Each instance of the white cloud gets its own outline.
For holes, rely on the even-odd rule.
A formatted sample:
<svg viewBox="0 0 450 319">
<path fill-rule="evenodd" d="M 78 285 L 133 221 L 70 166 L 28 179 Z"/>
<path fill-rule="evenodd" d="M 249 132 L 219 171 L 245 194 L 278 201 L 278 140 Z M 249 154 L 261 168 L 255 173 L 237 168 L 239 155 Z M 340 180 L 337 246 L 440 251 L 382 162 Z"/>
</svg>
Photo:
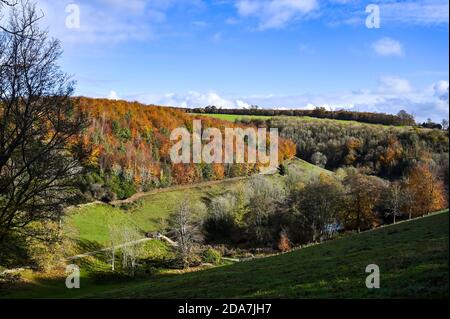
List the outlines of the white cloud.
<svg viewBox="0 0 450 319">
<path fill-rule="evenodd" d="M 214 92 L 201 93 L 196 91 L 190 91 L 185 94 L 168 93 L 163 95 L 136 95 L 129 98 L 130 100 L 136 99 L 143 102 L 148 103 L 167 106 L 173 106 L 185 108 L 202 107 L 213 105 L 224 108 L 247 108 L 251 105 L 240 99 L 231 99 L 225 98 Z"/>
<path fill-rule="evenodd" d="M 111 90 L 107 98 L 111 100 L 118 100 L 120 99 L 116 91 L 112 90 Z"/>
<path fill-rule="evenodd" d="M 159 105 L 183 107 L 204 107 L 210 105 L 225 108 L 248 108 L 252 105 L 257 105 L 263 108 L 280 109 L 313 109 L 317 107 L 324 107 L 328 110 L 337 110 L 344 109 L 358 111 L 380 112 L 384 113 L 395 114 L 403 109 L 415 115 L 417 121 L 424 122 L 428 117 L 439 123 L 441 119 L 449 117 L 448 87 L 448 81 L 444 80 L 435 83 L 423 89 L 413 89 L 407 80 L 396 77 L 381 77 L 379 86 L 373 89 L 363 89 L 351 91 L 320 93 L 308 93 L 293 95 L 259 95 L 235 96 L 213 92 L 202 93 L 195 91 L 191 91 L 185 94 L 143 95 L 135 95 L 127 97 L 128 100 L 136 100 L 146 103 Z"/>
<path fill-rule="evenodd" d="M 414 25 L 423 26 L 448 25 L 449 21 L 449 0 L 377 0 L 375 2 L 380 8 L 382 26 L 409 26 Z M 324 6 L 322 12 L 328 18 L 331 26 L 348 25 L 352 25 L 357 24 L 364 27 L 364 22 L 367 18 L 367 14 L 364 9 L 366 5 L 370 3 L 370 1 L 363 2 L 359 0 L 327 0 L 332 5 Z"/>
<path fill-rule="evenodd" d="M 38 0 L 37 6 L 44 11 L 44 18 L 41 22 L 45 27 L 49 26 L 50 31 L 52 35 L 60 39 L 65 43 L 72 43 L 76 44 L 83 43 L 98 43 L 103 44 L 118 43 L 130 40 L 136 40 L 140 41 L 153 39 L 164 34 L 165 27 L 167 24 L 169 10 L 177 6 L 196 6 L 200 5 L 200 0 L 155 0 L 151 1 L 143 0 L 77 0 L 74 4 L 78 6 L 80 14 L 80 28 L 67 28 L 65 23 L 67 17 L 71 14 L 65 12 L 67 2 L 56 0 Z"/>
<path fill-rule="evenodd" d="M 256 17 L 259 21 L 259 29 L 262 30 L 274 28 L 281 28 L 293 20 L 306 15 L 317 9 L 319 5 L 317 0 L 239 0 L 236 4 L 239 15 L 243 17 Z"/>
<path fill-rule="evenodd" d="M 399 41 L 392 39 L 388 37 L 385 37 L 380 39 L 374 43 L 372 45 L 373 48 L 378 55 L 385 56 L 403 56 L 404 54 L 402 46 Z"/>
<path fill-rule="evenodd" d="M 408 80 L 399 77 L 389 76 L 384 76 L 379 79 L 380 85 L 379 90 L 384 93 L 399 94 L 410 93 L 412 90 L 411 86 Z"/>
<path fill-rule="evenodd" d="M 447 81 L 441 80 L 433 85 L 434 95 L 443 101 L 449 102 L 449 82 Z"/>
<path fill-rule="evenodd" d="M 397 22 L 403 24 L 428 25 L 447 24 L 449 23 L 449 0 L 422 0 L 420 1 L 394 1 L 380 4 L 380 10 L 382 13 L 382 22 Z"/>
</svg>

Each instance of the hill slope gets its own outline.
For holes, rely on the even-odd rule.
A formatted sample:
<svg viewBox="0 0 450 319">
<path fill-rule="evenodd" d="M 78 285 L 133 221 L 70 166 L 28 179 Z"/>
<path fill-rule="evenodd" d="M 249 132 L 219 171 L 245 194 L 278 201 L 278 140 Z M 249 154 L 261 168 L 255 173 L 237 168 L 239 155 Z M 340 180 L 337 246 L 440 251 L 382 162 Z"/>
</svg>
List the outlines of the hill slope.
<svg viewBox="0 0 450 319">
<path fill-rule="evenodd" d="M 83 163 L 87 170 L 78 180 L 79 187 L 88 199 L 113 200 L 126 198 L 132 195 L 137 191 L 145 191 L 169 186 L 190 184 L 213 180 L 220 180 L 230 177 L 247 176 L 256 172 L 263 167 L 262 163 L 251 163 L 227 165 L 223 163 L 219 164 L 193 163 L 177 164 L 172 163 L 170 153 L 172 146 L 178 141 L 172 141 L 170 137 L 172 132 L 178 128 L 184 128 L 192 133 L 193 127 L 193 120 L 199 119 L 203 130 L 207 128 L 217 128 L 223 133 L 226 128 L 245 127 L 240 125 L 218 119 L 202 117 L 193 117 L 180 110 L 131 102 L 79 97 L 74 99 L 74 103 L 84 112 L 89 120 L 89 124 L 83 135 L 83 145 L 89 155 Z M 295 155 L 295 145 L 290 141 L 280 138 L 278 152 L 280 161 L 291 158 Z M 205 139 L 203 143 L 208 144 Z"/>
<path fill-rule="evenodd" d="M 428 297 L 449 298 L 448 275 L 448 224 L 449 218 L 448 210 L 441 213 L 364 233 L 339 239 L 278 256 L 234 264 L 206 270 L 178 275 L 160 275 L 144 281 L 99 286 L 85 281 L 81 289 L 68 291 L 61 282 L 41 282 L 29 291 L 22 291 L 14 297 L 67 297 L 160 298 L 270 298 L 409 298 Z M 368 264 L 376 264 L 380 267 L 381 277 L 381 289 L 366 289 L 365 282 L 366 276 L 365 269 Z"/>
<path fill-rule="evenodd" d="M 73 210 L 66 220 L 66 228 L 73 238 L 84 241 L 102 245 L 109 244 L 108 235 L 108 224 L 121 224 L 125 223 L 133 225 L 144 232 L 156 230 L 160 217 L 166 217 L 171 213 L 182 198 L 187 197 L 191 203 L 200 202 L 203 196 L 216 196 L 237 188 L 239 184 L 246 183 L 247 178 L 243 177 L 219 181 L 213 181 L 199 184 L 179 186 L 163 189 L 156 190 L 146 193 L 141 194 L 131 209 L 127 211 L 118 207 L 113 207 L 107 204 L 96 204 L 87 206 Z M 329 174 L 333 174 L 331 172 L 311 164 L 299 159 L 293 159 L 287 163 L 288 167 L 300 174 L 305 182 L 322 173 Z M 278 182 L 283 178 L 277 174 L 264 176 Z"/>
</svg>

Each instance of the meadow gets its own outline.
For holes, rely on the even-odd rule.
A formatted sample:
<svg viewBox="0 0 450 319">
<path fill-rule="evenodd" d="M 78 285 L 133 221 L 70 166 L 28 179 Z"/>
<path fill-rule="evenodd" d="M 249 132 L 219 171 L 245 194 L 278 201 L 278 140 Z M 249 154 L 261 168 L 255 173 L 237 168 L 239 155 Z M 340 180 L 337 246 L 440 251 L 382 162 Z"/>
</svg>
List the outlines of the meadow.
<svg viewBox="0 0 450 319">
<path fill-rule="evenodd" d="M 166 272 L 140 279 L 110 283 L 106 282 L 100 283 L 91 278 L 89 272 L 83 272 L 80 289 L 65 289 L 64 278 L 34 277 L 26 284 L 0 296 L 8 298 L 151 298 L 419 298 L 449 298 L 448 271 L 448 225 L 449 217 L 448 210 L 429 216 L 399 223 L 359 234 L 348 234 L 341 238 L 280 255 L 189 272 Z M 380 289 L 368 289 L 365 284 L 366 274 L 365 269 L 368 264 L 379 265 L 381 282 Z"/>
<path fill-rule="evenodd" d="M 365 127 L 372 127 L 384 129 L 392 129 L 396 131 L 411 131 L 419 129 L 412 126 L 397 126 L 380 124 L 376 124 L 360 122 L 352 120 L 343 120 L 335 119 L 319 118 L 307 116 L 271 116 L 249 115 L 223 114 L 194 113 L 193 113 L 190 115 L 201 116 L 199 115 L 233 122 L 251 120 L 270 120 L 272 119 L 282 121 L 295 121 L 301 123 L 329 124 L 333 124 L 332 123 L 344 126 Z M 431 129 L 421 127 L 420 130 L 425 131 L 431 131 Z"/>
</svg>

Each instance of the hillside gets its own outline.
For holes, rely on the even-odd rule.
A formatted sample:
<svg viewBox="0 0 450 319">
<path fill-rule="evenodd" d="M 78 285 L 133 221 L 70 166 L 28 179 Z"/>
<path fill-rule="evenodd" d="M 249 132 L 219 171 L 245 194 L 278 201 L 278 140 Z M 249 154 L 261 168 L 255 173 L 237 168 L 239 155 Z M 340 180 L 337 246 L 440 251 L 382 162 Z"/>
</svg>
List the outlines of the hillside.
<svg viewBox="0 0 450 319">
<path fill-rule="evenodd" d="M 193 117 L 180 110 L 152 105 L 146 105 L 134 102 L 79 97 L 73 99 L 74 104 L 87 115 L 89 123 L 83 134 L 83 144 L 89 155 L 84 161 L 85 173 L 78 179 L 78 186 L 89 200 L 96 199 L 107 201 L 127 198 L 136 192 L 143 191 L 176 185 L 190 184 L 213 180 L 221 180 L 226 178 L 251 175 L 256 172 L 262 167 L 261 163 L 252 163 L 228 165 L 216 163 L 212 164 L 200 163 L 175 164 L 171 162 L 170 153 L 171 147 L 178 141 L 171 141 L 170 136 L 172 131 L 177 128 L 185 128 L 191 133 L 193 128 Z M 218 128 L 223 133 L 225 128 L 245 127 L 241 125 L 218 119 L 201 117 L 202 129 L 211 127 Z M 291 158 L 295 155 L 295 145 L 290 141 L 280 138 L 279 147 L 279 157 L 280 161 Z"/>
<path fill-rule="evenodd" d="M 96 298 L 102 297 L 125 298 L 282 298 L 449 298 L 448 275 L 448 226 L 449 216 L 447 211 L 411 221 L 389 226 L 360 234 L 351 235 L 335 240 L 282 255 L 224 266 L 211 269 L 177 275 L 173 274 L 157 275 L 149 280 L 98 285 L 85 278 L 81 289 L 69 290 L 64 288 L 60 281 L 44 280 L 34 281 L 28 289 L 12 292 L 2 297 L 28 297 L 41 298 L 62 297 L 69 298 L 73 297 Z M 381 277 L 381 288 L 369 290 L 365 286 L 365 267 L 369 264 L 376 264 L 380 267 Z"/>
<path fill-rule="evenodd" d="M 234 189 L 241 184 L 246 182 L 246 178 L 234 178 L 234 179 L 212 182 L 206 182 L 201 184 L 173 187 L 166 189 L 155 190 L 147 193 L 140 194 L 139 199 L 132 204 L 130 209 L 126 210 L 117 205 L 118 207 L 99 203 L 71 210 L 66 220 L 66 230 L 75 239 L 102 245 L 108 243 L 108 224 L 128 224 L 133 225 L 143 232 L 156 230 L 158 225 L 159 219 L 166 217 L 174 210 L 177 204 L 182 198 L 187 197 L 191 203 L 200 202 L 203 197 L 208 196 L 218 196 Z M 300 174 L 305 182 L 322 173 L 331 174 L 331 172 L 325 170 L 301 160 L 296 159 L 288 162 L 288 166 Z M 277 174 L 272 176 L 267 174 L 266 178 L 276 181 L 281 181 L 282 177 Z"/>
</svg>

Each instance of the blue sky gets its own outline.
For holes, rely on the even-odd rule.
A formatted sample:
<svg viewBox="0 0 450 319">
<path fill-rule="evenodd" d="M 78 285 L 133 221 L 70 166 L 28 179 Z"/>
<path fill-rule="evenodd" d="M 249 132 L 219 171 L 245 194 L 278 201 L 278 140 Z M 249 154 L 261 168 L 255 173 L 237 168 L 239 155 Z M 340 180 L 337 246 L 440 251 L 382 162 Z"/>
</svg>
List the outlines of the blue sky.
<svg viewBox="0 0 450 319">
<path fill-rule="evenodd" d="M 62 68 L 77 80 L 77 95 L 117 98 L 166 105 L 195 107 L 213 104 L 225 107 L 247 107 L 251 104 L 275 108 L 310 108 L 317 106 L 396 113 L 402 108 L 414 113 L 418 120 L 448 118 L 449 63 L 448 20 L 448 0 L 401 1 L 397 0 L 372 1 L 352 0 L 148 0 L 75 0 L 68 2 L 57 0 L 37 0 L 46 15 L 42 23 L 48 27 L 51 34 L 61 39 L 64 51 L 61 62 Z M 367 28 L 365 22 L 368 15 L 365 11 L 368 4 L 377 4 L 380 10 L 380 28 Z M 79 10 L 79 27 L 71 23 L 74 12 L 71 5 L 76 5 Z"/>
</svg>

